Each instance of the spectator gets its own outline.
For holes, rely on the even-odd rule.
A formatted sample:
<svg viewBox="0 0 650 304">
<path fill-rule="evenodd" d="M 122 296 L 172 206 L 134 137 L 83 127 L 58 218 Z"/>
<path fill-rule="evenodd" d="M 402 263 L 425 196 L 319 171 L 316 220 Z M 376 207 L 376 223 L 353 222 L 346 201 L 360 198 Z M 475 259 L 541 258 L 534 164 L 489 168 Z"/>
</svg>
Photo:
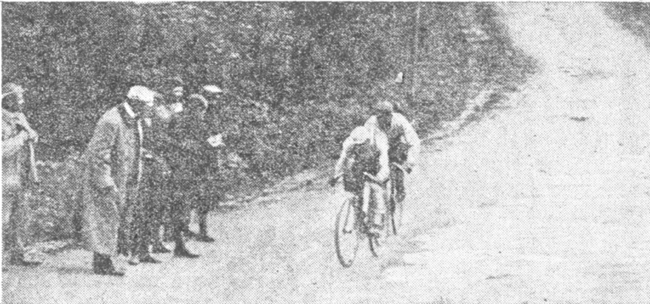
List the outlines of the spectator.
<svg viewBox="0 0 650 304">
<path fill-rule="evenodd" d="M 13 83 L 8 83 L 2 86 L 2 106 L 3 110 L 2 141 L 3 163 L 2 167 L 3 203 L 3 220 L 4 250 L 8 251 L 8 255 L 3 253 L 3 257 L 8 256 L 10 264 L 28 266 L 35 266 L 42 263 L 39 261 L 29 261 L 24 258 L 24 214 L 25 209 L 24 194 L 26 189 L 29 185 L 38 181 L 35 164 L 33 143 L 37 141 L 38 135 L 29 125 L 25 116 L 22 112 L 24 104 L 23 88 Z"/>
<path fill-rule="evenodd" d="M 129 238 L 128 234 L 133 215 L 132 209 L 135 204 L 142 167 L 142 119 L 151 115 L 151 109 L 154 103 L 154 92 L 143 86 L 134 86 L 129 91 L 125 101 L 106 112 L 97 123 L 94 133 L 82 158 L 84 165 L 83 199 L 84 203 L 84 227 L 85 245 L 88 250 L 93 252 L 93 270 L 96 274 L 121 276 L 125 273 L 114 266 L 112 257 L 127 251 Z"/>
</svg>

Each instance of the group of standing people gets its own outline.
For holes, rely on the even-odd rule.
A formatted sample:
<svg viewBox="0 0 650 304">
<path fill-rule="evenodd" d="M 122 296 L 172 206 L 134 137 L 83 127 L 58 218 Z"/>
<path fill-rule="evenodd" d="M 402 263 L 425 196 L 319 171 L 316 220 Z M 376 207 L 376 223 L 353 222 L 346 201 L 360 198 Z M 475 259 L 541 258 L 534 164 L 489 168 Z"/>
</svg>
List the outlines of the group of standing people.
<svg viewBox="0 0 650 304">
<path fill-rule="evenodd" d="M 103 114 L 97 123 L 93 135 L 82 156 L 82 232 L 85 248 L 94 253 L 92 267 L 95 274 L 123 276 L 125 271 L 116 266 L 114 259 L 120 255 L 128 257 L 128 264 L 135 265 L 142 263 L 161 263 L 150 254 L 172 252 L 163 245 L 163 232 L 174 243 L 173 256 L 184 258 L 198 258 L 186 247 L 185 238 L 192 235 L 197 241 L 214 242 L 213 238 L 208 235 L 207 214 L 216 203 L 218 194 L 213 191 L 219 150 L 224 146 L 221 134 L 216 133 L 206 116 L 209 107 L 217 105 L 222 97 L 222 90 L 215 86 L 204 86 L 186 95 L 183 86 L 176 86 L 165 95 L 143 86 L 132 86 L 117 104 Z M 22 111 L 24 89 L 10 82 L 2 88 L 3 122 L 3 220 L 6 246 L 10 264 L 37 265 L 41 262 L 25 260 L 22 244 L 24 191 L 37 177 L 32 144 L 39 138 L 29 125 Z M 193 233 L 189 228 L 191 209 L 195 209 L 199 220 L 199 233 Z"/>
<path fill-rule="evenodd" d="M 120 255 L 128 257 L 128 264 L 161 263 L 150 254 L 173 252 L 163 244 L 161 230 L 174 243 L 173 256 L 184 258 L 198 258 L 186 247 L 185 238 L 192 235 L 197 241 L 214 242 L 213 238 L 208 235 L 207 214 L 218 200 L 217 170 L 219 153 L 224 146 L 222 135 L 206 116 L 208 109 L 219 105 L 223 97 L 221 88 L 206 85 L 187 94 L 179 84 L 164 95 L 143 86 L 132 86 L 118 103 L 101 116 L 82 157 L 82 226 L 85 248 L 93 253 L 92 267 L 95 274 L 121 276 L 125 272 L 114 264 L 115 258 Z M 391 163 L 401 164 L 409 171 L 414 167 L 420 147 L 420 140 L 409 122 L 390 101 L 379 101 L 374 108 L 374 113 L 363 126 L 356 127 L 345 141 L 330 184 L 334 185 L 340 176 L 344 176 L 345 189 L 360 198 L 365 172 L 382 182 L 388 179 Z M 23 88 L 13 83 L 2 86 L 3 126 L 3 232 L 9 263 L 27 266 L 41 264 L 25 258 L 23 246 L 23 232 L 24 190 L 38 180 L 34 158 L 34 144 L 39 136 L 29 125 L 22 110 L 24 103 Z M 375 201 L 375 218 L 371 219 L 371 229 L 377 234 L 383 223 L 386 211 L 385 200 L 386 188 L 379 187 L 371 191 Z M 402 174 L 394 177 L 396 185 L 396 199 L 401 202 L 406 196 Z M 195 209 L 198 216 L 199 233 L 193 233 L 189 228 L 191 209 Z"/>
</svg>

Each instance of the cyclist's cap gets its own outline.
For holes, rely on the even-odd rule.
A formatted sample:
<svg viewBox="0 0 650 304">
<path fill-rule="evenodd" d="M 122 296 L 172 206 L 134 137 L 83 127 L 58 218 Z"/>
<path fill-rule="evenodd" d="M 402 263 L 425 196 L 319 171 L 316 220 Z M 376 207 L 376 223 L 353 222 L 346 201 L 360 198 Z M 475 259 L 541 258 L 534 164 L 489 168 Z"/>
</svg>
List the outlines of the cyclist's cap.
<svg viewBox="0 0 650 304">
<path fill-rule="evenodd" d="M 369 131 L 366 127 L 360 126 L 354 129 L 349 136 L 352 141 L 356 144 L 362 143 L 367 141 L 370 137 L 371 136 Z"/>
<path fill-rule="evenodd" d="M 375 104 L 374 108 L 373 108 L 376 113 L 392 113 L 394 108 L 393 104 L 391 102 L 387 101 L 381 101 L 376 104 Z"/>
<path fill-rule="evenodd" d="M 183 95 L 184 91 L 184 90 L 182 86 L 178 86 L 174 88 L 173 87 L 172 94 L 177 97 L 181 97 Z"/>
<path fill-rule="evenodd" d="M 219 87 L 215 85 L 205 85 L 204 87 L 203 85 L 203 90 L 208 93 L 213 94 L 218 94 L 223 93 L 223 90 Z"/>
</svg>

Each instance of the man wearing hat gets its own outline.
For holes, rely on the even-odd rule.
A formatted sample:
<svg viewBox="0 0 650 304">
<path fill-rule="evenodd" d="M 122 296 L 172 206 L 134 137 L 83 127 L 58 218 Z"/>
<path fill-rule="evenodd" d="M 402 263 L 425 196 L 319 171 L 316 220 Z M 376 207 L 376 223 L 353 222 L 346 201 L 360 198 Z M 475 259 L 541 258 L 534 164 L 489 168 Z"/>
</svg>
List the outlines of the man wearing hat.
<svg viewBox="0 0 650 304">
<path fill-rule="evenodd" d="M 203 242 L 214 242 L 214 238 L 209 235 L 207 221 L 209 212 L 217 205 L 220 198 L 220 193 L 216 193 L 219 188 L 217 183 L 219 179 L 217 178 L 219 161 L 218 159 L 221 155 L 222 149 L 225 145 L 223 142 L 223 136 L 221 133 L 214 135 L 214 131 L 218 129 L 218 120 L 215 112 L 218 111 L 223 97 L 223 90 L 215 85 L 206 85 L 202 87 L 202 95 L 206 96 L 208 101 L 208 109 L 205 115 L 209 116 L 210 125 L 205 120 L 202 125 L 204 136 L 210 135 L 207 139 L 209 146 L 203 154 L 203 161 L 206 165 L 207 169 L 202 179 L 201 179 L 203 191 L 202 195 L 197 196 L 193 206 L 195 208 L 198 219 L 199 233 L 194 233 L 188 229 L 189 233 L 198 241 Z"/>
<path fill-rule="evenodd" d="M 414 168 L 420 151 L 420 140 L 416 132 L 410 123 L 402 114 L 395 112 L 395 106 L 391 101 L 383 100 L 374 105 L 374 109 L 375 115 L 370 117 L 364 125 L 369 128 L 376 128 L 387 135 L 389 142 L 389 162 L 401 164 L 409 171 Z M 395 170 L 395 177 L 393 182 L 396 184 L 396 200 L 399 202 L 403 201 L 406 195 L 404 184 L 404 173 L 400 170 Z"/>
<path fill-rule="evenodd" d="M 88 250 L 93 252 L 93 270 L 96 274 L 122 276 L 125 272 L 117 269 L 113 263 L 113 259 L 118 253 L 118 243 L 124 242 L 120 246 L 120 253 L 126 253 L 129 247 L 128 237 L 133 215 L 130 208 L 134 207 L 142 171 L 142 131 L 143 119 L 151 115 L 151 109 L 154 103 L 154 92 L 144 86 L 135 86 L 130 88 L 125 101 L 107 111 L 98 121 L 93 135 L 82 158 L 84 166 L 83 193 L 84 210 L 83 215 L 85 246 Z"/>
<path fill-rule="evenodd" d="M 388 149 L 389 151 L 388 139 L 384 133 L 373 127 L 364 126 L 360 126 L 355 128 L 343 143 L 341 154 L 336 164 L 334 177 L 330 179 L 330 185 L 334 186 L 340 176 L 343 176 L 344 186 L 345 191 L 354 194 L 356 199 L 362 199 L 364 187 L 364 173 L 371 174 L 378 183 L 370 183 L 370 193 L 373 203 L 370 210 L 373 216 L 370 220 L 369 218 L 371 233 L 379 234 L 381 228 L 386 214 L 386 188 L 384 182 L 388 180 L 390 171 L 389 164 Z"/>
<path fill-rule="evenodd" d="M 170 164 L 172 168 L 172 202 L 170 212 L 172 223 L 172 231 L 175 244 L 174 255 L 178 257 L 195 258 L 199 256 L 190 252 L 186 246 L 184 239 L 184 233 L 188 232 L 191 205 L 204 191 L 201 180 L 204 175 L 207 164 L 204 162 L 207 144 L 204 140 L 208 138 L 204 122 L 205 115 L 209 102 L 200 94 L 191 94 L 183 105 L 183 110 L 170 126 L 170 135 L 178 144 L 173 146 L 170 152 Z"/>
<path fill-rule="evenodd" d="M 9 255 L 3 253 L 3 257 L 8 256 L 10 264 L 28 266 L 40 265 L 38 261 L 26 261 L 24 254 L 23 242 L 24 226 L 24 192 L 27 186 L 38 181 L 35 162 L 33 145 L 38 139 L 37 133 L 32 129 L 23 113 L 24 100 L 22 87 L 13 83 L 8 83 L 2 86 L 2 108 L 3 113 L 2 138 L 3 163 L 2 167 L 3 201 L 3 224 L 4 248 Z"/>
</svg>

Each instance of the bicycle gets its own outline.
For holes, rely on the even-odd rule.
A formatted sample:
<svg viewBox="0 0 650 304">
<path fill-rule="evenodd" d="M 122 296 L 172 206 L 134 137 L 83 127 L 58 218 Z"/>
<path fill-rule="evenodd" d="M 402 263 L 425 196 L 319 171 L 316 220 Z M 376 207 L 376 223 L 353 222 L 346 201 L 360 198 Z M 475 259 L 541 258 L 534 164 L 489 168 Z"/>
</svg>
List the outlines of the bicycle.
<svg viewBox="0 0 650 304">
<path fill-rule="evenodd" d="M 410 174 L 411 169 L 403 167 L 403 166 L 397 163 L 393 162 L 391 164 L 389 193 L 388 197 L 387 206 L 389 223 L 391 224 L 392 232 L 394 235 L 398 235 L 398 228 L 400 228 L 402 223 L 403 205 L 403 201 L 401 201 L 396 198 L 397 192 L 395 180 L 400 172 L 402 173 L 402 179 L 406 174 Z"/>
<path fill-rule="evenodd" d="M 354 261 L 360 243 L 366 238 L 368 239 L 369 249 L 374 257 L 378 257 L 378 250 L 382 245 L 384 237 L 389 235 L 391 231 L 396 235 L 398 227 L 401 223 L 401 219 L 403 208 L 403 204 L 395 199 L 395 186 L 391 181 L 395 176 L 396 170 L 401 170 L 408 173 L 408 171 L 398 164 L 392 162 L 391 167 L 391 176 L 388 181 L 383 182 L 375 180 L 374 176 L 364 172 L 365 180 L 362 195 L 349 198 L 342 204 L 336 218 L 335 225 L 335 243 L 337 258 L 343 267 L 350 267 Z M 387 182 L 391 184 L 387 187 L 389 191 L 386 217 L 378 235 L 370 232 L 370 225 L 369 221 L 372 217 L 372 209 L 369 208 L 370 203 L 370 183 L 374 183 L 382 186 Z M 334 178 L 339 180 L 341 175 Z"/>
</svg>

